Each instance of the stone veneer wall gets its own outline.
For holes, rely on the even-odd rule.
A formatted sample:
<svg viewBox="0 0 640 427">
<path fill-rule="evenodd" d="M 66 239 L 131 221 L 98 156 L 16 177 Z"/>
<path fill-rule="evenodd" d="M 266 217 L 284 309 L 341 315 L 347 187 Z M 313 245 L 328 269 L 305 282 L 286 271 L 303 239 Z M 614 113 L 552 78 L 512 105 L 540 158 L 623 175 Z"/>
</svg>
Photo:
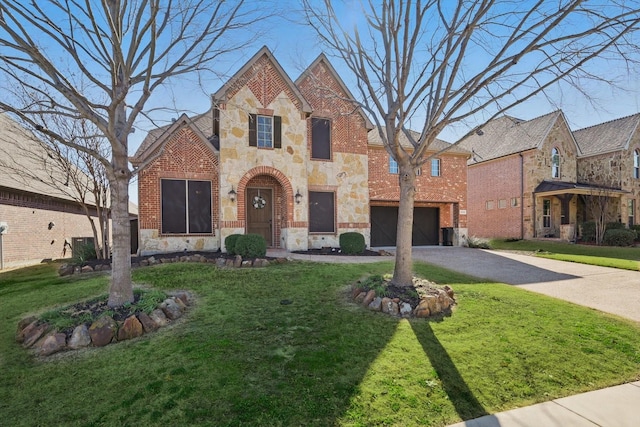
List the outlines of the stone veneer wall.
<svg viewBox="0 0 640 427">
<path fill-rule="evenodd" d="M 139 227 L 140 251 L 142 255 L 164 252 L 187 251 L 214 251 L 220 248 L 219 221 L 218 214 L 219 208 L 218 158 L 212 145 L 207 141 L 202 141 L 189 127 L 184 127 L 176 132 L 154 155 L 159 156 L 140 172 L 138 179 L 138 192 L 146 197 L 140 197 L 139 214 Z M 178 235 L 172 234 L 164 236 L 161 232 L 161 192 L 160 183 L 162 178 L 204 180 L 211 181 L 212 201 L 212 227 L 213 233 L 205 235 Z"/>
</svg>

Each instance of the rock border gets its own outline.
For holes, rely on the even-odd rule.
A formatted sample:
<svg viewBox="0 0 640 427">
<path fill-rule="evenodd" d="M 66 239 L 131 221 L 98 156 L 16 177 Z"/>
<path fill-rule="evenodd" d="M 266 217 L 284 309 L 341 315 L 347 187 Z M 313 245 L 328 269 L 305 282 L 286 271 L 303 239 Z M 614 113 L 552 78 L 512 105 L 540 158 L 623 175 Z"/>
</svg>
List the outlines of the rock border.
<svg viewBox="0 0 640 427">
<path fill-rule="evenodd" d="M 365 289 L 362 285 L 362 281 L 358 281 L 352 285 L 350 294 L 352 301 L 372 311 L 385 313 L 391 316 L 405 318 L 438 318 L 451 315 L 453 307 L 457 304 L 453 289 L 447 285 L 440 287 L 425 279 L 413 278 L 414 287 L 420 295 L 419 303 L 413 304 L 408 301 L 404 301 L 399 298 L 392 298 L 384 296 L 378 296 L 374 289 Z"/>
<path fill-rule="evenodd" d="M 222 257 L 208 258 L 200 254 L 186 255 L 170 257 L 161 257 L 160 253 L 156 259 L 156 256 L 151 256 L 138 262 L 132 263 L 132 268 L 136 268 L 156 265 L 160 264 L 186 262 L 205 263 L 215 264 L 217 268 L 262 268 L 272 264 L 281 264 L 287 262 L 287 258 L 277 258 L 270 260 L 262 258 L 244 260 L 239 254 L 232 258 Z M 75 274 L 89 273 L 97 271 L 111 271 L 111 264 L 97 264 L 94 266 L 89 265 L 79 266 L 66 263 L 59 266 L 58 273 L 61 276 L 67 276 Z"/>
<path fill-rule="evenodd" d="M 103 347 L 110 344 L 137 338 L 152 333 L 178 319 L 184 315 L 190 306 L 194 305 L 194 298 L 190 291 L 181 291 L 168 292 L 169 297 L 164 300 L 158 307 L 149 314 L 143 312 L 131 315 L 122 322 L 118 322 L 108 315 L 102 316 L 96 320 L 89 326 L 82 324 L 75 327 L 70 337 L 34 316 L 30 316 L 21 320 L 18 324 L 15 340 L 25 348 L 33 350 L 38 356 L 47 356 L 66 351 L 77 350 L 88 347 Z"/>
</svg>

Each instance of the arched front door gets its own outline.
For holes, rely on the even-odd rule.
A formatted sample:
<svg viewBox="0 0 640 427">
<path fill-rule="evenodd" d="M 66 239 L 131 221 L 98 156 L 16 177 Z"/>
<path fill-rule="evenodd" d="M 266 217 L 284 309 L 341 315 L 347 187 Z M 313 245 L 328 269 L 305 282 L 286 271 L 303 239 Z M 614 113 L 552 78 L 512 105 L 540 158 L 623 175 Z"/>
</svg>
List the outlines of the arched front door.
<svg viewBox="0 0 640 427">
<path fill-rule="evenodd" d="M 247 233 L 258 234 L 264 237 L 268 247 L 272 247 L 274 239 L 274 203 L 273 190 L 270 188 L 248 187 L 246 191 L 246 214 L 247 221 L 246 225 Z"/>
</svg>

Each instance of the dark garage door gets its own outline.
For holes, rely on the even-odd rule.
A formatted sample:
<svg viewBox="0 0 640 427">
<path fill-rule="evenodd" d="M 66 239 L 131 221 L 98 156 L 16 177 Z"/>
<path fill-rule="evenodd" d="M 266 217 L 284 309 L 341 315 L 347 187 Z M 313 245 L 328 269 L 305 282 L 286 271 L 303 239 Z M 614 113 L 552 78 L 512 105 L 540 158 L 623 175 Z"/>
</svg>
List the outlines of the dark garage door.
<svg viewBox="0 0 640 427">
<path fill-rule="evenodd" d="M 371 207 L 371 246 L 396 246 L 396 235 L 398 216 L 398 207 L 374 207 Z M 439 208 L 414 208 L 414 217 L 412 239 L 412 245 L 416 246 L 433 245 L 439 245 Z"/>
</svg>

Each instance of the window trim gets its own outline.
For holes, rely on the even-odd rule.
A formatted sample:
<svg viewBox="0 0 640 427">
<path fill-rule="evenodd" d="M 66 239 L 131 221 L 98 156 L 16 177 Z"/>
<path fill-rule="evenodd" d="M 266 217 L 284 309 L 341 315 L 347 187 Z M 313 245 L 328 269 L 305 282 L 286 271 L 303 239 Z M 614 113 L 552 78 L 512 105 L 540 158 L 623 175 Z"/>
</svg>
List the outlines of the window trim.
<svg viewBox="0 0 640 427">
<path fill-rule="evenodd" d="M 560 169 L 561 163 L 560 151 L 557 147 L 553 147 L 551 151 L 551 177 L 555 179 L 557 179 L 561 177 L 561 173 Z"/>
<path fill-rule="evenodd" d="M 310 158 L 313 160 L 326 161 L 330 161 L 333 159 L 332 132 L 332 126 L 333 124 L 331 119 L 320 117 L 312 117 L 310 121 L 311 123 L 311 152 Z M 322 122 L 326 122 L 328 126 L 328 142 L 327 140 L 329 156 L 327 157 L 314 157 L 314 142 L 313 131 L 315 127 L 315 121 Z"/>
<path fill-rule="evenodd" d="M 262 114 L 249 114 L 248 127 L 248 136 L 249 146 L 264 149 L 279 149 L 282 145 L 282 132 L 281 128 L 282 124 L 282 120 L 281 116 Z M 272 142 L 271 147 L 258 146 L 258 125 L 257 127 L 258 117 L 271 118 L 271 134 Z"/>
<path fill-rule="evenodd" d="M 213 235 L 215 232 L 213 225 L 213 195 L 212 191 L 213 187 L 213 183 L 211 180 L 199 179 L 167 178 L 160 178 L 160 234 L 168 236 L 201 235 Z M 184 216 L 185 232 L 177 232 L 165 231 L 165 227 L 164 218 L 165 216 L 163 206 L 163 201 L 164 201 L 162 189 L 165 181 L 183 182 L 184 184 L 185 197 L 184 204 Z M 190 191 L 189 182 L 207 183 L 209 192 L 208 195 L 209 202 L 207 207 L 209 211 L 209 222 L 208 226 L 210 231 L 199 232 L 191 231 L 190 210 L 189 203 Z"/>
<path fill-rule="evenodd" d="M 308 192 L 309 207 L 308 211 L 309 219 L 308 226 L 308 230 L 309 234 L 337 234 L 337 228 L 336 195 L 336 191 L 326 190 L 314 190 L 310 189 Z M 332 195 L 332 206 L 330 210 L 333 218 L 331 231 L 327 230 L 312 230 L 312 214 L 313 194 L 316 193 L 324 193 Z"/>
<path fill-rule="evenodd" d="M 543 203 L 542 222 L 543 220 L 542 227 L 545 228 L 551 228 L 551 199 L 543 199 Z"/>
<path fill-rule="evenodd" d="M 399 166 L 396 160 L 390 155 L 389 156 L 388 168 L 389 174 L 396 175 L 400 174 L 399 173 Z"/>
<path fill-rule="evenodd" d="M 431 161 L 431 168 L 430 166 L 431 172 L 431 176 L 434 177 L 440 177 L 442 172 L 441 171 L 441 162 L 439 158 L 432 158 Z M 434 166 L 436 166 L 437 170 L 436 169 L 436 174 L 434 174 Z"/>
</svg>

